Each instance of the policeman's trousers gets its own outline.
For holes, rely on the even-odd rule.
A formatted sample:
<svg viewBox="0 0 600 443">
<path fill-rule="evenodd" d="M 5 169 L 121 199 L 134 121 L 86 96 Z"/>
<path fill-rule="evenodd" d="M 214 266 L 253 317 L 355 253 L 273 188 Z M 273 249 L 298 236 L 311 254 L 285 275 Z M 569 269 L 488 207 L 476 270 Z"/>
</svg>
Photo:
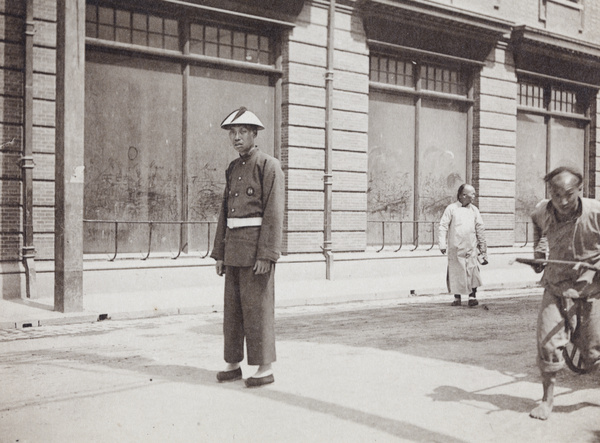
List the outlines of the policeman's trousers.
<svg viewBox="0 0 600 443">
<path fill-rule="evenodd" d="M 244 338 L 246 341 L 246 345 L 249 365 L 264 365 L 276 361 L 274 321 L 274 278 L 275 266 L 273 265 L 268 273 L 255 275 L 252 267 L 226 267 L 224 305 L 224 321 L 223 325 L 224 341 L 224 358 L 227 363 L 238 363 L 244 359 Z"/>
</svg>

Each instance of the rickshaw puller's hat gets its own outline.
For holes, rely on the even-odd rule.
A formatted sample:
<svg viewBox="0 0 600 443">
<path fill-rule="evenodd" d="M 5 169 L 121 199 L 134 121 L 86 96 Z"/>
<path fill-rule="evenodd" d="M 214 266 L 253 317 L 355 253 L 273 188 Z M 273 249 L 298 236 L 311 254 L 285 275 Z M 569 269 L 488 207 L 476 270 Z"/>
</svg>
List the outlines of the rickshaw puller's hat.
<svg viewBox="0 0 600 443">
<path fill-rule="evenodd" d="M 221 128 L 225 129 L 229 129 L 232 125 L 248 125 L 255 126 L 259 130 L 263 130 L 264 128 L 263 124 L 255 114 L 247 110 L 244 106 L 239 108 L 231 113 L 225 118 L 221 124 Z"/>
</svg>

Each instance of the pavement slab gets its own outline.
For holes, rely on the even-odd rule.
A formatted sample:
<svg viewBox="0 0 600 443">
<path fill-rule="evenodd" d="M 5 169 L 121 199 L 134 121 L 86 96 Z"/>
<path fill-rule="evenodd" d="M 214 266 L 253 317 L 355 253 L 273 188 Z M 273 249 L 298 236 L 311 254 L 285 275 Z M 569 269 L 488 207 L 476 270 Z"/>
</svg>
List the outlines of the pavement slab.
<svg viewBox="0 0 600 443">
<path fill-rule="evenodd" d="M 167 441 L 222 442 L 594 442 L 600 439 L 600 377 L 595 375 L 577 376 L 567 371 L 558 383 L 555 411 L 546 422 L 530 419 L 528 413 L 540 399 L 541 387 L 531 354 L 535 346 L 530 322 L 534 322 L 539 295 L 526 297 L 486 299 L 488 309 L 451 308 L 445 303 L 383 301 L 283 308 L 277 311 L 278 359 L 274 366 L 276 383 L 257 389 L 247 389 L 242 381 L 217 384 L 214 376 L 222 367 L 221 313 L 167 316 L 141 319 L 44 326 L 26 330 L 0 331 L 3 382 L 0 386 L 0 442 L 163 442 Z M 469 355 L 468 344 L 478 344 L 495 323 L 506 326 L 506 340 L 493 340 Z M 455 346 L 445 352 L 433 344 L 445 338 Z M 242 363 L 245 378 L 255 369 Z M 454 334 L 467 328 L 472 332 L 458 338 Z"/>
</svg>

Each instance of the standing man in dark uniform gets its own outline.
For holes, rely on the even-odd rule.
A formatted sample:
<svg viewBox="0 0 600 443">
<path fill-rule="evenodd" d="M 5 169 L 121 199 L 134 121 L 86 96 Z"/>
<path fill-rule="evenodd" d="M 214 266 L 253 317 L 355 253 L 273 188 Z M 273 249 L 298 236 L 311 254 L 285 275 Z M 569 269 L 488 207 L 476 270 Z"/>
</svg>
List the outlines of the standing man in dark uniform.
<svg viewBox="0 0 600 443">
<path fill-rule="evenodd" d="M 257 372 L 245 380 L 246 387 L 256 387 L 275 382 L 271 364 L 276 360 L 274 322 L 274 279 L 275 263 L 280 255 L 284 213 L 284 199 L 285 185 L 284 176 L 278 160 L 259 150 L 255 145 L 257 132 L 265 128 L 256 115 L 242 107 L 228 115 L 221 124 L 222 128 L 228 130 L 230 140 L 239 157 L 231 162 L 226 172 L 226 185 L 213 248 L 211 255 L 216 261 L 216 273 L 221 276 L 225 273 L 224 318 L 224 358 L 227 364 L 225 370 L 218 373 L 216 378 L 221 382 L 242 379 L 240 364 L 244 357 L 244 342 L 245 338 L 249 365 L 259 365 Z"/>
</svg>

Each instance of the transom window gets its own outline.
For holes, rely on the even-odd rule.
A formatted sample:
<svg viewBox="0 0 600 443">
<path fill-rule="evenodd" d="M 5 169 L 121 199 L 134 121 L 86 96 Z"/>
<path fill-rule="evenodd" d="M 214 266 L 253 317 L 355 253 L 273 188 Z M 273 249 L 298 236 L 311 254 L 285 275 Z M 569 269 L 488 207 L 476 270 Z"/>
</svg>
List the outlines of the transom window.
<svg viewBox="0 0 600 443">
<path fill-rule="evenodd" d="M 266 65 L 272 63 L 272 46 L 268 35 L 250 31 L 236 29 L 215 23 L 194 23 L 179 21 L 173 18 L 167 18 L 148 13 L 112 7 L 90 2 L 86 8 L 86 36 L 99 39 L 168 50 L 181 51 L 180 36 L 180 28 L 187 26 L 189 31 L 190 53 L 194 54 Z"/>
<path fill-rule="evenodd" d="M 421 88 L 425 90 L 464 96 L 467 94 L 467 77 L 460 69 L 428 63 L 420 63 L 398 58 L 381 55 L 372 55 L 370 61 L 370 81 L 412 88 L 416 87 L 415 78 L 421 78 Z"/>
<path fill-rule="evenodd" d="M 370 65 L 370 80 L 372 81 L 390 84 L 394 85 L 412 87 L 414 86 L 413 73 L 413 65 L 411 62 L 383 56 L 377 56 L 371 56 Z"/>
<path fill-rule="evenodd" d="M 459 70 L 433 65 L 423 65 L 421 70 L 422 88 L 428 90 L 439 92 L 461 95 L 466 95 L 466 83 Z"/>
<path fill-rule="evenodd" d="M 524 81 L 519 82 L 519 91 L 518 98 L 520 106 L 542 109 L 549 111 L 569 114 L 584 115 L 587 105 L 584 101 L 579 98 L 576 91 L 560 85 L 538 85 Z"/>
<path fill-rule="evenodd" d="M 196 24 L 194 23 L 190 25 L 190 52 L 196 54 L 263 64 L 269 64 L 271 57 L 269 38 L 253 33 L 234 30 L 219 26 L 212 25 Z"/>
<path fill-rule="evenodd" d="M 136 12 L 91 4 L 86 6 L 86 36 L 100 39 L 170 50 L 179 50 L 179 40 L 178 21 L 145 13 Z"/>
</svg>

